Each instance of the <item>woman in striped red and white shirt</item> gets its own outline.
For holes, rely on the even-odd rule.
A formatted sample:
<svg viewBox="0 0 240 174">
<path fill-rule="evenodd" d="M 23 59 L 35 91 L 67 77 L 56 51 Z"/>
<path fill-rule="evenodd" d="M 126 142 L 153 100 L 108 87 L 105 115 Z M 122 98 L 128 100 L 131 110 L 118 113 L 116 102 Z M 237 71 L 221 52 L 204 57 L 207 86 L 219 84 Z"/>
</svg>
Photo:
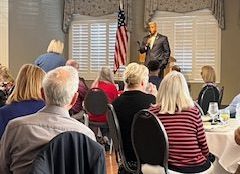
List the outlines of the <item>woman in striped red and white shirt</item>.
<svg viewBox="0 0 240 174">
<path fill-rule="evenodd" d="M 169 157 L 168 161 L 169 165 L 169 169 L 183 173 L 196 173 L 204 171 L 210 168 L 211 164 L 208 159 L 209 153 L 202 121 L 200 115 L 199 111 L 194 105 L 194 103 L 189 93 L 188 87 L 186 81 L 184 77 L 180 72 L 173 71 L 168 74 L 164 78 L 160 85 L 156 101 L 156 105 L 149 108 L 149 110 L 156 114 L 163 124 L 166 130 L 168 136 L 169 146 Z"/>
</svg>

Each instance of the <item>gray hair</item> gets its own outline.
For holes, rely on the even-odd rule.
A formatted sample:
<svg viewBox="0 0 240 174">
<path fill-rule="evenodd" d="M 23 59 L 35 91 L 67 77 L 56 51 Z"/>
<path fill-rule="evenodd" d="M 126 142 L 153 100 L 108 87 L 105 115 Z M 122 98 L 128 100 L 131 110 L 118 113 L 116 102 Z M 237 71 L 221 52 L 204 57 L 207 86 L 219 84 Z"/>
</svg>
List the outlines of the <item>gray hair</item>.
<svg viewBox="0 0 240 174">
<path fill-rule="evenodd" d="M 68 59 L 65 65 L 67 66 L 71 66 L 77 69 L 78 71 L 79 67 L 79 63 L 75 60 L 73 59 L 69 59 L 69 61 Z"/>
<path fill-rule="evenodd" d="M 71 103 L 71 101 L 75 93 L 77 92 L 78 88 L 79 79 L 77 70 L 74 68 L 70 66 L 62 66 L 48 72 L 43 80 L 43 88 L 45 96 L 46 104 L 59 106 L 61 107 Z"/>
<path fill-rule="evenodd" d="M 102 67 L 100 73 L 99 71 L 98 81 L 104 80 L 110 82 L 110 83 L 114 83 L 114 77 L 113 73 L 109 67 Z"/>
</svg>

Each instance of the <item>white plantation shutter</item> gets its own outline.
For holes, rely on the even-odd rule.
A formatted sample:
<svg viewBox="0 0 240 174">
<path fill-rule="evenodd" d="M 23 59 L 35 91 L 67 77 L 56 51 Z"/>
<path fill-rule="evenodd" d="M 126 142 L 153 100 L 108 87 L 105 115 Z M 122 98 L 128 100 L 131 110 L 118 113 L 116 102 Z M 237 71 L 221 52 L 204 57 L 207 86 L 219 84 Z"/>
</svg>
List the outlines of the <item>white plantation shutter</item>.
<svg viewBox="0 0 240 174">
<path fill-rule="evenodd" d="M 116 35 L 117 25 L 117 15 L 116 14 L 103 17 L 99 17 L 75 16 L 70 28 L 70 37 L 69 44 L 70 48 L 69 53 L 70 53 L 69 57 L 78 61 L 80 66 L 79 70 L 80 76 L 86 78 L 84 79 L 92 80 L 96 78 L 99 71 L 101 67 L 105 66 L 110 67 L 112 70 L 114 66 L 114 55 Z M 114 76 L 121 78 L 124 67 L 121 67 L 118 74 Z"/>
<path fill-rule="evenodd" d="M 209 10 L 200 10 L 202 11 L 197 11 L 183 14 L 179 13 L 167 12 L 156 12 L 154 17 L 152 20 L 158 22 L 158 27 L 159 33 L 167 36 L 168 38 L 171 50 L 171 55 L 178 60 L 176 64 L 180 66 L 183 72 L 189 81 L 198 82 L 202 80 L 200 74 L 202 66 L 206 65 L 210 65 L 215 68 L 218 82 L 220 78 L 220 65 L 221 57 L 220 59 L 221 35 L 221 31 L 218 26 L 216 19 L 214 18 Z"/>
<path fill-rule="evenodd" d="M 93 23 L 95 24 L 90 24 L 90 72 L 94 72 L 97 73 L 100 68 L 106 65 L 107 65 L 106 59 L 107 53 L 107 46 L 106 42 L 107 38 L 106 27 L 106 23 Z"/>
</svg>

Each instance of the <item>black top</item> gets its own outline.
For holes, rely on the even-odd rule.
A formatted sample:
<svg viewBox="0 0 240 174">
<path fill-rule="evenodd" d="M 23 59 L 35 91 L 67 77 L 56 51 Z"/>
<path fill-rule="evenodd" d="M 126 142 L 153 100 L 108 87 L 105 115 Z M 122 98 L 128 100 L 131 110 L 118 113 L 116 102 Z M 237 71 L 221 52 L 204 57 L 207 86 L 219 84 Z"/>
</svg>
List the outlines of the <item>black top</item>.
<svg viewBox="0 0 240 174">
<path fill-rule="evenodd" d="M 134 115 L 135 114 L 142 109 L 146 109 L 149 108 L 152 103 L 155 103 L 156 98 L 152 95 L 141 92 L 142 91 L 126 91 L 112 103 L 113 106 L 115 110 L 119 123 L 123 143 L 124 151 L 127 161 L 136 161 L 136 159 L 132 145 L 131 138 L 131 127 Z"/>
</svg>

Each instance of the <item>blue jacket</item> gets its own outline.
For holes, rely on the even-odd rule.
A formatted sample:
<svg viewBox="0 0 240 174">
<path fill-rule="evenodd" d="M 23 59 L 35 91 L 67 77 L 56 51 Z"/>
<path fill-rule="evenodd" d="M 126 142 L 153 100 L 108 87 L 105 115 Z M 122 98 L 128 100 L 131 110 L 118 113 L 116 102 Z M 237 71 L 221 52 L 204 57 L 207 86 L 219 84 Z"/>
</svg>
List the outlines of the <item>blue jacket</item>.
<svg viewBox="0 0 240 174">
<path fill-rule="evenodd" d="M 60 54 L 54 53 L 47 53 L 45 54 L 44 54 L 40 56 L 35 60 L 34 64 L 38 66 L 44 70 L 46 72 L 47 72 L 58 67 L 63 66 L 65 65 L 66 61 L 66 59 L 62 56 Z"/>
<path fill-rule="evenodd" d="M 5 128 L 10 120 L 14 119 L 15 118 L 27 115 L 32 114 L 36 112 L 45 106 L 45 105 L 44 101 L 40 100 L 25 100 L 27 101 L 15 102 L 4 106 L 0 108 L 0 138 L 1 138 L 3 133 L 4 133 Z"/>
</svg>

